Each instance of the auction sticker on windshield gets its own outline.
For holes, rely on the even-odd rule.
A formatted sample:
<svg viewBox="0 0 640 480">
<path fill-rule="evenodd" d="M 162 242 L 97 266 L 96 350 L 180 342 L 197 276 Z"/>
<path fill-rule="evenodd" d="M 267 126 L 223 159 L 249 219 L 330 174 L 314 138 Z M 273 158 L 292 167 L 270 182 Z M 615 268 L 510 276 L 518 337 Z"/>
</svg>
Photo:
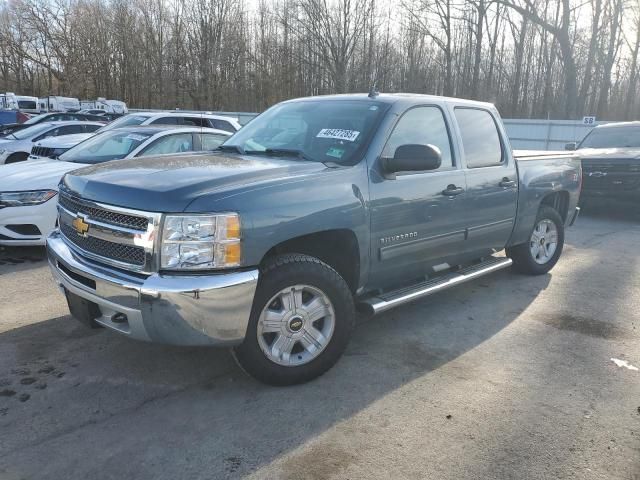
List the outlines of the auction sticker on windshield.
<svg viewBox="0 0 640 480">
<path fill-rule="evenodd" d="M 315 136 L 318 138 L 324 138 L 344 140 L 352 142 L 356 140 L 360 132 L 351 130 L 339 129 L 323 129 Z"/>
</svg>

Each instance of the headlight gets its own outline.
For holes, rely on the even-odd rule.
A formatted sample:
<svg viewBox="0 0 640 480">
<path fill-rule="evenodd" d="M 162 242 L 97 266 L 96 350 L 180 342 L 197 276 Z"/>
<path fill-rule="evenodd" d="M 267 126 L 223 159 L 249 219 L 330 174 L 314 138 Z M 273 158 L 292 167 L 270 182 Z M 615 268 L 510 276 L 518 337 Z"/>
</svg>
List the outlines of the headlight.
<svg viewBox="0 0 640 480">
<path fill-rule="evenodd" d="M 240 220 L 237 214 L 230 213 L 214 215 L 167 215 L 164 220 L 161 249 L 161 269 L 184 269 L 191 270 L 235 267 L 240 265 L 241 255 L 240 230 Z"/>
<path fill-rule="evenodd" d="M 9 192 L 0 192 L 0 207 L 7 207 L 26 206 L 42 204 L 54 197 L 58 192 L 54 190 L 41 190 L 37 191 Z"/>
</svg>

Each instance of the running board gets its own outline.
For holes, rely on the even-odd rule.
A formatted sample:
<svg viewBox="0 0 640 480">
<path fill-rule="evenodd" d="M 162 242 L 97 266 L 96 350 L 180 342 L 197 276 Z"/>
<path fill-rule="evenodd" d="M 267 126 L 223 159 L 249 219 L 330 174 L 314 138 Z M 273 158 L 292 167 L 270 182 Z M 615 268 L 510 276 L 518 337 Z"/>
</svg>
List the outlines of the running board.
<svg viewBox="0 0 640 480">
<path fill-rule="evenodd" d="M 493 272 L 509 267 L 512 263 L 512 259 L 503 257 L 498 258 L 494 257 L 490 258 L 479 263 L 438 277 L 419 284 L 365 299 L 359 304 L 364 310 L 373 315 L 380 313 L 395 307 L 433 294 L 458 285 Z"/>
</svg>

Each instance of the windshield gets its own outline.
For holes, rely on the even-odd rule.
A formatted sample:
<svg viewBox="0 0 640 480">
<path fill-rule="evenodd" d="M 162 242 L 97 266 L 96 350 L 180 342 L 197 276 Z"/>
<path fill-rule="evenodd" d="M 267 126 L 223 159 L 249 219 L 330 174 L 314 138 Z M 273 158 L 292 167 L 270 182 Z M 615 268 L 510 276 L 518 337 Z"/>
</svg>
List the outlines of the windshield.
<svg viewBox="0 0 640 480">
<path fill-rule="evenodd" d="M 52 124 L 38 124 L 14 132 L 8 136 L 20 140 L 28 139 L 36 136 L 52 128 Z"/>
<path fill-rule="evenodd" d="M 388 106 L 383 103 L 375 101 L 320 100 L 311 100 L 279 104 L 273 107 L 252 121 L 223 144 L 222 148 L 234 147 L 246 154 L 255 154 L 260 153 L 277 156 L 293 156 L 319 162 L 330 162 L 342 164 L 355 164 L 359 159 L 358 155 L 367 142 Z"/>
<path fill-rule="evenodd" d="M 153 134 L 149 132 L 135 133 L 119 130 L 103 132 L 92 137 L 72 148 L 58 157 L 61 161 L 86 164 L 95 164 L 113 160 L 125 158 Z"/>
<path fill-rule="evenodd" d="M 578 148 L 640 148 L 640 127 L 636 126 L 626 126 L 624 127 L 619 127 L 599 128 L 593 129 L 581 143 Z"/>
<path fill-rule="evenodd" d="M 22 123 L 25 125 L 31 125 L 37 123 L 41 120 L 43 119 L 44 115 L 40 114 L 30 118 L 30 119 Z"/>
<path fill-rule="evenodd" d="M 133 114 L 131 115 L 126 115 L 112 122 L 105 127 L 102 128 L 103 131 L 126 126 L 135 126 L 140 125 L 149 118 L 148 116 L 138 115 Z"/>
</svg>

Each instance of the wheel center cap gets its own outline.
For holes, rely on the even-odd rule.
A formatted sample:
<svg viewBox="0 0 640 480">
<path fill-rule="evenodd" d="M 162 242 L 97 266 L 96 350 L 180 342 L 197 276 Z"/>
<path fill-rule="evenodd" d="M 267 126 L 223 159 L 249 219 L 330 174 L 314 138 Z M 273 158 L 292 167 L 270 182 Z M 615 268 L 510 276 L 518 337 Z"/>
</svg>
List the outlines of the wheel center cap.
<svg viewBox="0 0 640 480">
<path fill-rule="evenodd" d="M 298 316 L 294 316 L 289 320 L 288 325 L 289 330 L 293 332 L 298 332 L 302 329 L 303 325 L 303 320 L 302 318 Z"/>
<path fill-rule="evenodd" d="M 544 245 L 545 243 L 545 239 L 544 237 L 540 239 L 540 245 Z"/>
</svg>

